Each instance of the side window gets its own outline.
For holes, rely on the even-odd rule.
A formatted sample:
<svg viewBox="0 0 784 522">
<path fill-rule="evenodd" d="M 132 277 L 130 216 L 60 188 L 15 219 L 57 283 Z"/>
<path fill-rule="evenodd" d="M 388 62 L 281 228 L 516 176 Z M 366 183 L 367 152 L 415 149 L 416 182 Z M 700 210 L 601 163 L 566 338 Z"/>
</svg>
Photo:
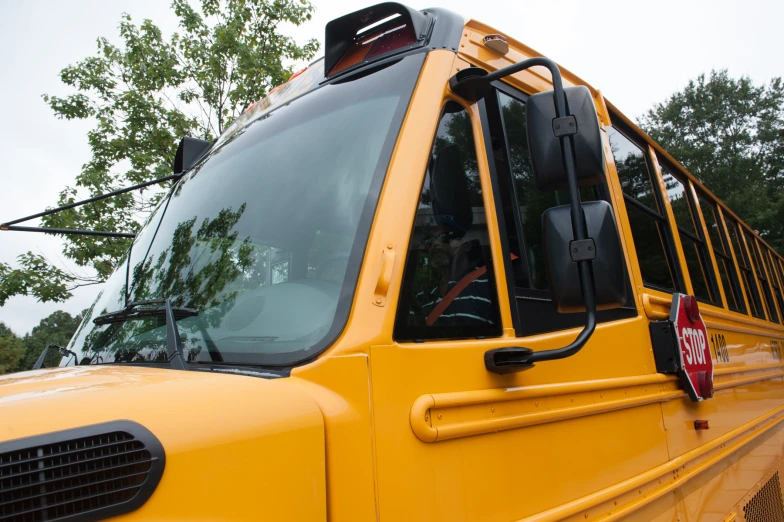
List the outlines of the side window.
<svg viewBox="0 0 784 522">
<path fill-rule="evenodd" d="M 552 303 L 544 264 L 542 226 L 542 215 L 548 208 L 570 204 L 568 191 L 540 191 L 535 185 L 529 154 L 524 95 L 505 87 L 480 102 L 487 114 L 486 125 L 488 139 L 486 145 L 491 171 L 496 189 L 495 196 L 496 206 L 499 211 L 499 227 L 509 251 L 506 261 L 511 302 L 517 306 L 513 311 L 517 336 L 531 335 L 584 325 L 585 314 L 558 314 Z M 633 293 L 629 284 L 627 306 L 621 309 L 601 311 L 597 313 L 597 322 L 604 322 L 635 316 L 637 312 L 633 300 Z M 581 201 L 607 199 L 605 185 L 581 186 Z"/>
<path fill-rule="evenodd" d="M 782 285 L 784 285 L 784 279 L 781 267 L 776 256 L 772 252 L 768 251 L 767 253 L 769 257 L 769 265 L 771 268 L 771 277 L 775 295 L 779 306 L 779 311 L 784 315 L 784 294 L 782 294 Z"/>
<path fill-rule="evenodd" d="M 761 302 L 755 279 L 750 267 L 748 255 L 739 236 L 738 225 L 728 217 L 725 221 L 728 229 L 736 259 L 741 272 L 742 280 L 747 297 L 748 297 L 750 310 L 753 316 L 760 318 L 764 318 L 764 313 Z"/>
<path fill-rule="evenodd" d="M 773 322 L 779 322 L 771 286 L 766 271 L 766 260 L 760 254 L 759 243 L 751 235 L 744 231 L 744 235 L 749 246 L 749 249 L 753 251 L 753 258 L 754 268 L 759 280 L 765 299 L 766 306 L 768 311 L 769 319 Z"/>
<path fill-rule="evenodd" d="M 676 290 L 678 285 L 672 260 L 674 256 L 668 255 L 670 242 L 668 224 L 658 197 L 645 151 L 614 127 L 606 128 L 622 189 L 635 247 L 644 284 L 649 287 L 670 293 Z"/>
<path fill-rule="evenodd" d="M 684 254 L 686 264 L 692 283 L 693 291 L 696 298 L 707 303 L 723 306 L 720 295 L 714 282 L 715 278 L 712 265 L 705 244 L 702 227 L 698 217 L 688 185 L 673 175 L 671 170 L 660 160 L 663 180 L 669 197 Z"/>
<path fill-rule="evenodd" d="M 698 197 L 703 216 L 705 220 L 711 244 L 716 260 L 727 303 L 730 310 L 746 314 L 745 304 L 739 284 L 738 277 L 735 266 L 729 253 L 728 241 L 721 226 L 717 209 L 702 193 Z"/>
<path fill-rule="evenodd" d="M 781 289 L 779 284 L 778 277 L 772 258 L 770 251 L 765 246 L 760 244 L 759 247 L 763 263 L 767 272 L 768 281 L 772 290 L 773 299 L 777 302 L 780 314 L 784 314 L 784 303 L 782 300 Z M 784 317 L 778 317 L 779 322 L 784 319 Z M 771 309 L 775 311 L 775 306 Z"/>
<path fill-rule="evenodd" d="M 477 164 L 476 151 L 469 114 L 456 102 L 448 102 L 440 121 L 423 185 L 411 236 L 394 333 L 396 340 L 422 340 L 500 336 L 501 329 L 497 290 L 492 266 L 487 223 Z"/>
</svg>

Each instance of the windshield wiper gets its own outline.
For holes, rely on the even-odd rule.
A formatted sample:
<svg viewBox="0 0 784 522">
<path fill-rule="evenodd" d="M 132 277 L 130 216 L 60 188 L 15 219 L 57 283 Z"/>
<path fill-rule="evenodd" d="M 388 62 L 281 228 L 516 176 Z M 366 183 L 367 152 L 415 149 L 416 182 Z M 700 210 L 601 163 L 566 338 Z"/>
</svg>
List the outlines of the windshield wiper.
<svg viewBox="0 0 784 522">
<path fill-rule="evenodd" d="M 176 321 L 183 318 L 197 316 L 199 311 L 189 308 L 171 306 L 170 298 L 130 302 L 121 310 L 100 315 L 92 321 L 97 325 L 120 323 L 141 318 L 164 316 L 166 325 L 167 347 L 167 360 L 174 369 L 188 370 L 187 363 L 183 355 L 182 343 Z M 139 308 L 149 305 L 157 304 L 163 306 Z"/>
<path fill-rule="evenodd" d="M 55 344 L 48 344 L 44 349 L 37 360 L 32 367 L 32 369 L 38 369 L 42 368 L 45 362 L 46 357 L 50 349 L 53 348 L 57 350 L 62 357 L 69 356 L 73 356 L 78 365 L 77 354 L 69 349 L 59 346 Z"/>
</svg>

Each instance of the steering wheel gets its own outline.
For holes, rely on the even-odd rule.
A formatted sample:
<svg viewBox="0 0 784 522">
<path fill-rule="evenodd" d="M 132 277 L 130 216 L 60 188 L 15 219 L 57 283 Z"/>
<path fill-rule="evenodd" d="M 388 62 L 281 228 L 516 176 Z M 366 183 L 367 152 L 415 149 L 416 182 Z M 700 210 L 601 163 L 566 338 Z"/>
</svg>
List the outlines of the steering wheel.
<svg viewBox="0 0 784 522">
<path fill-rule="evenodd" d="M 349 252 L 342 252 L 330 256 L 326 258 L 316 267 L 314 277 L 321 280 L 331 281 L 331 279 L 324 279 L 323 275 L 327 267 L 339 261 L 348 261 L 350 254 Z M 341 282 L 339 281 L 333 281 L 336 282 Z"/>
</svg>

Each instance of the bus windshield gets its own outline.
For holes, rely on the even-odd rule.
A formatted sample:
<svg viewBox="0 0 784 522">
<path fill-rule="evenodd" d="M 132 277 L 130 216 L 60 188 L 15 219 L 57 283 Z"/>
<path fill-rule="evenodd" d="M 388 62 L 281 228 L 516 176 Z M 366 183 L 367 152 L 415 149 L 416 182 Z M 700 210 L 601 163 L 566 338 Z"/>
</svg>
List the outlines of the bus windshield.
<svg viewBox="0 0 784 522">
<path fill-rule="evenodd" d="M 129 254 L 112 275 L 70 345 L 81 363 L 161 362 L 166 360 L 165 317 L 152 316 L 107 324 L 94 324 L 96 316 L 121 309 L 129 302 L 169 298 L 173 306 L 195 309 L 197 315 L 177 320 L 186 359 L 192 363 L 286 366 L 311 358 L 337 338 L 346 321 L 378 194 L 423 58 L 415 54 L 362 77 L 325 85 L 231 131 L 206 158 L 181 178 L 135 238 Z"/>
</svg>

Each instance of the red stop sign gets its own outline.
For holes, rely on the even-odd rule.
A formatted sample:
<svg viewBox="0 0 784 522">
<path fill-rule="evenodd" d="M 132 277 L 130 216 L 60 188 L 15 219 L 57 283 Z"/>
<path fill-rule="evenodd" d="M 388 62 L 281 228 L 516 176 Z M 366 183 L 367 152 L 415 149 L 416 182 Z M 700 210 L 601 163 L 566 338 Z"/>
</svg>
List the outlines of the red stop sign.
<svg viewBox="0 0 784 522">
<path fill-rule="evenodd" d="M 670 320 L 673 324 L 676 336 L 680 361 L 678 373 L 684 387 L 693 401 L 699 401 L 711 398 L 713 394 L 713 362 L 709 347 L 707 329 L 701 317 L 695 297 L 682 294 L 673 294 L 673 300 L 671 309 Z"/>
</svg>

